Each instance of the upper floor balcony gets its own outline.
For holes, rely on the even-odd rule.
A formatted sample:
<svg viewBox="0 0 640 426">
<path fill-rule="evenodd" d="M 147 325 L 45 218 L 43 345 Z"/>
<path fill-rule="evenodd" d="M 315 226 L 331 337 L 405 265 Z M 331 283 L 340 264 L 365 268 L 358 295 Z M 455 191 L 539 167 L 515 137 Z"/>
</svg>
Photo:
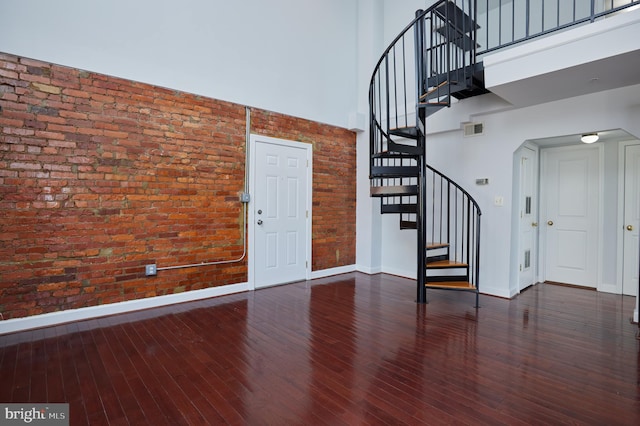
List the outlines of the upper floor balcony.
<svg viewBox="0 0 640 426">
<path fill-rule="evenodd" d="M 640 1 L 616 0 L 478 0 L 477 21 L 480 27 L 477 31 L 478 54 L 484 65 L 486 88 L 516 107 L 533 105 L 616 88 L 640 84 Z"/>
</svg>

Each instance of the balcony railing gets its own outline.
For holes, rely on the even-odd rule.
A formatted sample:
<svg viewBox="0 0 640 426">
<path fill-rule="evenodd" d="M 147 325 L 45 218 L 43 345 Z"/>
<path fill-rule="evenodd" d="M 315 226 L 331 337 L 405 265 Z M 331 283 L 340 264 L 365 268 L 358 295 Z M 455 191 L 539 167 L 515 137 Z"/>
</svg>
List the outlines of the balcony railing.
<svg viewBox="0 0 640 426">
<path fill-rule="evenodd" d="M 477 22 L 481 28 L 477 30 L 478 55 L 486 53 L 536 37 L 541 36 L 576 25 L 597 20 L 615 13 L 619 13 L 633 7 L 640 7 L 640 0 L 477 0 Z"/>
</svg>

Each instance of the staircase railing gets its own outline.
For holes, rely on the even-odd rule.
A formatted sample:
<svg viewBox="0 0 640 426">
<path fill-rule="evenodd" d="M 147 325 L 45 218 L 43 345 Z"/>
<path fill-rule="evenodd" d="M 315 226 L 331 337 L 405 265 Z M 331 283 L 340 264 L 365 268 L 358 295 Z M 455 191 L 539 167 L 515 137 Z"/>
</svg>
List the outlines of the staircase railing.
<svg viewBox="0 0 640 426">
<path fill-rule="evenodd" d="M 451 86 L 438 87 L 443 81 L 462 80 L 468 76 L 476 62 L 476 45 L 466 33 L 475 33 L 476 28 L 471 28 L 472 22 L 465 19 L 455 11 L 459 9 L 472 18 L 476 15 L 475 0 L 441 0 L 419 14 L 392 42 L 382 55 L 375 68 L 370 83 L 369 97 L 370 107 L 370 152 L 373 154 L 388 151 L 390 143 L 394 143 L 390 133 L 390 129 L 420 126 L 420 120 L 416 120 L 421 101 L 420 96 L 425 94 L 430 88 L 433 92 L 429 95 L 432 103 L 450 96 Z M 421 58 L 416 58 L 416 41 L 422 44 Z M 456 44 L 461 45 L 469 44 L 472 49 L 453 49 Z M 459 75 L 448 75 L 449 70 L 458 70 Z"/>
<path fill-rule="evenodd" d="M 455 182 L 432 167 L 427 165 L 427 175 L 426 224 L 427 240 L 433 244 L 448 244 L 450 260 L 467 264 L 469 273 L 468 280 L 475 288 L 479 288 L 480 224 L 481 211 L 478 204 L 468 192 Z M 429 276 L 427 276 L 427 287 L 429 284 Z"/>
</svg>

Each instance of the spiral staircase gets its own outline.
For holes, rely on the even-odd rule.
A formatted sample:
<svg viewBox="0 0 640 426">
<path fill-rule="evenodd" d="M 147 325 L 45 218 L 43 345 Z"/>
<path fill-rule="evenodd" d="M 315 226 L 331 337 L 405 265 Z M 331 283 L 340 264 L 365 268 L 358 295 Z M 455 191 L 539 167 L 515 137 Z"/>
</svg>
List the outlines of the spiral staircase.
<svg viewBox="0 0 640 426">
<path fill-rule="evenodd" d="M 427 10 L 417 10 L 415 18 L 392 42 L 376 64 L 370 83 L 369 95 L 370 113 L 370 166 L 371 196 L 380 198 L 381 213 L 398 215 L 400 229 L 417 231 L 417 303 L 427 303 L 427 288 L 474 292 L 478 307 L 481 212 L 475 200 L 460 186 L 427 164 L 425 136 L 431 116 L 455 101 L 486 93 L 483 64 L 478 58 L 493 52 L 573 27 L 595 23 L 614 15 L 630 12 L 640 6 L 640 0 L 599 1 L 595 0 L 575 0 L 550 7 L 545 3 L 518 0 L 494 3 L 473 0 L 437 0 Z"/>
<path fill-rule="evenodd" d="M 425 131 L 429 117 L 443 108 L 450 106 L 453 98 L 462 99 L 485 93 L 482 63 L 476 61 L 477 51 L 476 34 L 478 27 L 473 0 L 442 1 L 436 3 L 426 10 L 417 10 L 415 19 L 400 33 L 383 54 L 376 66 L 370 84 L 369 98 L 370 108 L 370 196 L 380 198 L 382 214 L 396 214 L 399 218 L 399 229 L 417 231 L 417 303 L 427 303 L 427 289 L 438 289 L 473 292 L 478 307 L 480 240 L 480 222 L 481 212 L 476 201 L 459 185 L 426 163 Z"/>
</svg>

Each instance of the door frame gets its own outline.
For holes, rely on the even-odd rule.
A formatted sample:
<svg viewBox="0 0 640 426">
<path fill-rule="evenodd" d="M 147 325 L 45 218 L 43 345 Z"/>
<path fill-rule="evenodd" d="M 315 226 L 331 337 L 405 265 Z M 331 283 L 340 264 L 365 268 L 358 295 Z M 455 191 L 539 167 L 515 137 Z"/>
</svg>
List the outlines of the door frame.
<svg viewBox="0 0 640 426">
<path fill-rule="evenodd" d="M 522 164 L 519 160 L 524 149 L 532 151 L 535 161 L 533 173 L 533 180 L 535 199 L 535 216 L 534 221 L 539 223 L 540 173 L 540 150 L 537 145 L 526 142 L 514 152 L 514 189 L 516 192 L 513 197 L 515 220 L 514 232 L 516 236 L 515 246 L 517 253 L 514 260 L 514 267 L 517 284 L 516 293 L 520 293 L 523 289 L 520 280 L 520 256 L 522 235 L 520 227 L 521 223 L 521 219 L 519 213 L 521 205 L 520 204 L 522 197 Z M 532 285 L 536 285 L 540 280 L 540 269 L 539 256 L 540 252 L 539 227 L 537 227 L 534 232 L 531 257 L 532 255 L 532 260 L 531 264 L 533 279 Z"/>
<path fill-rule="evenodd" d="M 598 240 L 597 254 L 596 291 L 611 291 L 607 286 L 603 287 L 603 270 L 602 266 L 603 244 L 603 222 L 604 206 L 603 202 L 604 186 L 604 145 L 601 143 L 587 145 L 573 145 L 563 146 L 541 147 L 539 154 L 539 209 L 538 214 L 540 221 L 545 222 L 546 218 L 542 216 L 546 211 L 547 200 L 545 190 L 542 184 L 543 176 L 546 172 L 546 166 L 543 153 L 544 150 L 560 150 L 583 149 L 590 149 L 597 148 L 598 156 L 598 194 L 599 198 L 598 207 L 597 240 Z M 546 232 L 539 232 L 538 259 L 539 271 L 542 281 L 547 280 L 547 254 L 546 252 L 547 240 Z"/>
<path fill-rule="evenodd" d="M 636 145 L 640 145 L 640 141 L 636 139 L 629 140 L 618 142 L 618 192 L 617 239 L 616 268 L 616 283 L 615 294 L 622 294 L 623 288 L 623 282 L 624 270 L 623 270 L 625 226 L 624 215 L 625 193 L 625 171 L 626 147 Z M 637 322 L 637 309 L 634 315 Z"/>
<path fill-rule="evenodd" d="M 313 164 L 312 160 L 313 148 L 312 144 L 299 142 L 254 134 L 251 133 L 249 147 L 249 194 L 256 194 L 256 144 L 261 143 L 278 145 L 305 150 L 308 165 L 307 169 L 307 178 L 305 207 L 308 213 L 306 222 L 305 233 L 307 242 L 305 252 L 305 257 L 307 262 L 307 266 L 305 270 L 305 280 L 311 279 L 312 239 L 312 201 L 313 195 L 312 191 L 313 185 L 312 179 L 313 175 Z M 254 208 L 254 197 L 251 195 L 248 211 L 248 242 L 249 246 L 248 273 L 248 286 L 250 290 L 255 290 L 255 242 L 256 222 Z"/>
</svg>

